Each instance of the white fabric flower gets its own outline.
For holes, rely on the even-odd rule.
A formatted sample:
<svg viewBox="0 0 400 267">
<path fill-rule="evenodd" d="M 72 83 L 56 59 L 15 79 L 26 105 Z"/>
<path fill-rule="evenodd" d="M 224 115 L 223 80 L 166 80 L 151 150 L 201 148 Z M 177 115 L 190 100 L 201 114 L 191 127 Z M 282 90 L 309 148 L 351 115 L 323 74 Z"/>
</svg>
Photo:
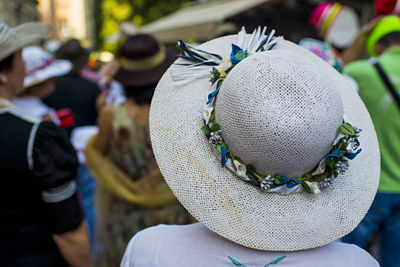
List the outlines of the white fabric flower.
<svg viewBox="0 0 400 267">
<path fill-rule="evenodd" d="M 349 153 L 356 153 L 358 149 L 358 147 L 355 142 L 349 142 L 346 148 L 346 151 Z"/>
<path fill-rule="evenodd" d="M 228 55 L 226 56 L 224 56 L 222 60 L 220 65 L 218 67 L 218 71 L 222 74 L 231 67 L 232 63 L 231 64 L 230 56 Z"/>
<path fill-rule="evenodd" d="M 317 183 L 315 182 L 311 182 L 305 181 L 305 182 L 310 188 L 312 193 L 315 194 L 321 193 L 321 192 Z"/>
<path fill-rule="evenodd" d="M 236 168 L 236 174 L 241 177 L 245 177 L 247 172 L 247 169 L 245 165 L 236 160 L 234 160 L 234 164 Z"/>
<path fill-rule="evenodd" d="M 311 174 L 314 175 L 312 176 L 317 175 L 321 174 L 325 172 L 325 160 L 322 160 L 319 164 L 318 168 Z"/>
<path fill-rule="evenodd" d="M 206 124 L 208 124 L 210 120 L 213 109 L 213 107 L 206 107 L 203 111 L 203 117 L 205 121 Z"/>
</svg>

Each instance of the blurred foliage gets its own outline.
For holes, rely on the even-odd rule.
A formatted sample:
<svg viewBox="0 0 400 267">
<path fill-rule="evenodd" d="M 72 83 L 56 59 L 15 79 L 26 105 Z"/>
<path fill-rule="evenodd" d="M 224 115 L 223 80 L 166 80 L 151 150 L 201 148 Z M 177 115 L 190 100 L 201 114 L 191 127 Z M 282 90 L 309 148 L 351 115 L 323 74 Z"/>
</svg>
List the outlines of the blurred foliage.
<svg viewBox="0 0 400 267">
<path fill-rule="evenodd" d="M 117 46 L 116 42 L 111 40 L 110 36 L 112 36 L 118 32 L 119 25 L 121 22 L 128 21 L 132 22 L 139 26 L 149 23 L 177 10 L 182 7 L 186 3 L 193 0 L 95 0 L 95 7 L 96 35 L 97 39 L 96 41 L 98 49 L 114 52 Z"/>
</svg>

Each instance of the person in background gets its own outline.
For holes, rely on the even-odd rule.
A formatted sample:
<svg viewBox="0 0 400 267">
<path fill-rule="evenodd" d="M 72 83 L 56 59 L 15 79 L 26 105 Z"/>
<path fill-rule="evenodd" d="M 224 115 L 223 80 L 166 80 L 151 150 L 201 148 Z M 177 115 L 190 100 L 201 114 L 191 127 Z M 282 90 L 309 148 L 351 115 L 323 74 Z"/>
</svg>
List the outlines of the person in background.
<svg viewBox="0 0 400 267">
<path fill-rule="evenodd" d="M 62 127 L 72 127 L 73 121 L 72 113 L 67 116 L 68 111 L 66 110 L 57 112 L 42 102 L 43 99 L 55 91 L 54 82 L 54 77 L 60 76 L 68 73 L 71 69 L 71 62 L 64 60 L 54 60 L 51 55 L 38 46 L 31 46 L 23 48 L 22 55 L 26 68 L 26 75 L 24 81 L 25 90 L 12 100 L 13 103 L 22 113 L 40 119 L 52 121 Z"/>
<path fill-rule="evenodd" d="M 136 234 L 128 245 L 121 267 L 161 266 L 165 267 L 186 266 L 243 266 L 305 266 L 378 267 L 376 260 L 364 250 L 356 246 L 335 241 L 353 229 L 364 216 L 373 200 L 378 185 L 380 168 L 378 143 L 372 121 L 360 98 L 341 74 L 310 52 L 282 38 L 264 34 L 260 28 L 251 35 L 242 30 L 239 34 L 215 39 L 195 47 L 179 42 L 180 59 L 166 72 L 158 84 L 151 104 L 150 129 L 153 150 L 164 178 L 180 202 L 200 222 L 189 225 L 160 225 L 146 229 Z"/>
<path fill-rule="evenodd" d="M 349 81 L 356 92 L 358 92 L 358 86 L 354 79 L 343 73 L 343 64 L 340 53 L 328 43 L 316 39 L 308 38 L 304 38 L 299 42 L 299 46 L 300 46 L 306 49 L 315 54 L 323 60 L 329 64 L 345 77 Z"/>
<path fill-rule="evenodd" d="M 83 151 L 86 144 L 90 137 L 97 132 L 96 122 L 97 118 L 97 110 L 102 105 L 104 105 L 108 92 L 103 91 L 103 94 L 97 84 L 83 77 L 83 73 L 86 67 L 90 51 L 89 49 L 84 49 L 76 39 L 71 39 L 64 43 L 56 52 L 56 57 L 60 60 L 67 60 L 72 63 L 72 70 L 66 75 L 56 78 L 55 82 L 56 90 L 49 96 L 44 101 L 52 107 L 59 108 L 70 108 L 75 118 L 75 126 L 67 129 L 70 134 L 71 141 L 78 155 L 79 163 L 77 179 L 78 185 L 82 198 L 83 207 L 85 212 L 90 234 L 93 257 L 96 258 L 97 244 L 95 239 L 96 215 L 95 200 L 96 182 L 86 166 L 86 160 Z"/>
<path fill-rule="evenodd" d="M 344 72 L 355 80 L 359 86 L 359 94 L 366 106 L 371 116 L 377 133 L 381 155 L 381 171 L 378 192 L 370 210 L 358 227 L 342 240 L 346 242 L 356 244 L 362 248 L 366 247 L 371 237 L 376 231 L 380 231 L 381 238 L 380 247 L 381 262 L 384 267 L 400 266 L 400 162 L 400 103 L 395 101 L 400 89 L 400 18 L 396 16 L 386 16 L 378 21 L 374 20 L 362 29 L 375 25 L 370 31 L 362 30 L 359 35 L 361 40 L 366 40 L 367 51 L 374 58 L 369 60 L 356 60 L 345 66 Z M 394 90 L 392 94 L 390 87 Z"/>
<path fill-rule="evenodd" d="M 77 127 L 96 124 L 97 116 L 97 105 L 102 105 L 107 94 L 100 95 L 101 92 L 99 87 L 94 83 L 82 77 L 81 72 L 86 65 L 88 58 L 88 51 L 82 52 L 75 56 L 75 48 L 64 44 L 59 49 L 56 53 L 56 58 L 61 59 L 66 59 L 72 62 L 72 69 L 68 74 L 55 78 L 55 84 L 56 90 L 50 95 L 43 100 L 49 106 L 56 109 L 70 108 L 74 114 L 75 120 L 75 127 L 67 129 L 70 136 L 72 131 L 76 126 Z M 84 57 L 81 53 L 85 53 Z"/>
<path fill-rule="evenodd" d="M 103 108 L 98 121 L 99 133 L 93 141 L 93 148 L 100 154 L 111 160 L 116 167 L 126 176 L 123 183 L 112 173 L 107 181 L 101 178 L 105 173 L 104 169 L 94 170 L 99 165 L 94 163 L 89 167 L 99 181 L 98 198 L 99 221 L 102 224 L 99 231 L 103 238 L 104 247 L 100 259 L 100 266 L 119 266 L 123 253 L 130 238 L 137 232 L 147 227 L 162 223 L 173 224 L 179 224 L 190 223 L 192 218 L 176 200 L 163 180 L 154 158 L 150 143 L 149 132 L 149 118 L 150 102 L 157 83 L 164 72 L 176 58 L 173 51 L 165 48 L 153 36 L 146 34 L 139 34 L 128 38 L 119 51 L 120 68 L 114 77 L 123 85 L 127 99 L 125 103 L 119 106 L 109 105 Z M 141 196 L 130 194 L 124 198 L 120 196 L 130 188 L 139 188 L 135 191 Z"/>
<path fill-rule="evenodd" d="M 93 266 L 91 258 L 87 227 L 83 221 L 83 215 L 78 199 L 75 180 L 77 164 L 77 160 L 75 152 L 64 132 L 52 122 L 38 120 L 20 113 L 11 102 L 12 98 L 24 91 L 25 66 L 22 56 L 22 47 L 37 41 L 49 32 L 49 27 L 40 23 L 28 23 L 12 28 L 0 21 L 0 121 L 2 128 L 0 135 L 0 169 L 2 181 L 0 192 L 0 212 L 1 216 L 0 227 L 0 266 Z"/>
</svg>

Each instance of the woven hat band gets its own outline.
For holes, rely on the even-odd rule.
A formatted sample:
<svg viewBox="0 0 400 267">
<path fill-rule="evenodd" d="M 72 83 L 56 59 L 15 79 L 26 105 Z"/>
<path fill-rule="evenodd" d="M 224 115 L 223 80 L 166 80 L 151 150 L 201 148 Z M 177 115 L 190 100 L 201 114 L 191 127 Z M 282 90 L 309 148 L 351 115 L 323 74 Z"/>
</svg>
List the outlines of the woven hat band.
<svg viewBox="0 0 400 267">
<path fill-rule="evenodd" d="M 158 52 L 151 56 L 147 58 L 143 59 L 135 59 L 137 60 L 126 58 L 128 57 L 122 57 L 120 58 L 120 62 L 121 68 L 131 71 L 145 71 L 151 69 L 152 69 L 158 66 L 165 60 L 166 56 L 166 54 L 165 47 L 161 46 Z"/>
</svg>

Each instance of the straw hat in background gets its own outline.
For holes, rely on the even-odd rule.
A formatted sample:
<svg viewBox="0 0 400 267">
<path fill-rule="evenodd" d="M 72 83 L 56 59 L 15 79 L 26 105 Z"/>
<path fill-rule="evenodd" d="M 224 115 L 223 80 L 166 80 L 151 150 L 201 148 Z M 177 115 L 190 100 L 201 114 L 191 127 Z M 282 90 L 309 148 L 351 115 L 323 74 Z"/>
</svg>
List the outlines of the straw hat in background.
<svg viewBox="0 0 400 267">
<path fill-rule="evenodd" d="M 25 46 L 40 40 L 48 34 L 50 30 L 50 26 L 37 22 L 32 22 L 19 25 L 15 27 L 10 27 L 6 24 L 0 20 L 0 60 L 2 60 L 9 56 L 14 52 L 24 47 Z"/>
<path fill-rule="evenodd" d="M 193 216 L 211 230 L 229 240 L 249 248 L 272 251 L 294 251 L 322 246 L 342 237 L 353 230 L 365 215 L 373 200 L 378 186 L 380 167 L 380 157 L 377 139 L 370 116 L 362 101 L 345 78 L 328 64 L 310 52 L 288 41 L 268 35 L 259 29 L 249 36 L 243 29 L 239 34 L 214 39 L 194 48 L 180 41 L 181 56 L 164 75 L 157 86 L 151 105 L 150 120 L 150 132 L 154 153 L 164 178 L 178 199 Z"/>
</svg>

